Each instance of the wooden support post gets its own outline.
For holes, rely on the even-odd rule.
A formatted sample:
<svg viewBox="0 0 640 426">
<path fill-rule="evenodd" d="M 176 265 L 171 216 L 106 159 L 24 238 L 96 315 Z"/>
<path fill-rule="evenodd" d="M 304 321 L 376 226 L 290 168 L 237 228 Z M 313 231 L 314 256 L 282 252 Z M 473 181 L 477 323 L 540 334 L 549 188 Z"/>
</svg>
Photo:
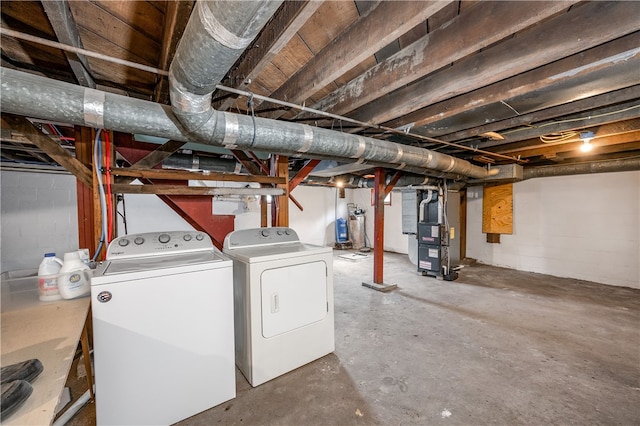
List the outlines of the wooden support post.
<svg viewBox="0 0 640 426">
<path fill-rule="evenodd" d="M 278 208 L 276 226 L 289 227 L 289 210 L 288 206 L 289 194 L 289 187 L 288 183 L 289 179 L 288 164 L 288 157 L 286 156 L 278 155 L 276 162 L 276 176 L 279 177 L 285 178 L 285 183 L 276 185 L 277 188 L 281 188 L 285 191 L 284 195 L 277 197 Z"/>
<path fill-rule="evenodd" d="M 385 285 L 383 281 L 384 245 L 384 200 L 387 188 L 385 181 L 386 174 L 384 168 L 375 167 L 374 194 L 375 203 L 374 208 L 374 260 L 373 283 L 363 282 L 363 286 L 369 287 L 378 291 L 387 292 L 397 288 L 397 285 Z"/>
<path fill-rule="evenodd" d="M 374 191 L 375 196 L 374 215 L 374 265 L 373 282 L 377 284 L 383 284 L 383 268 L 384 236 L 384 209 L 385 187 L 385 180 L 386 174 L 384 169 L 380 167 L 375 168 Z"/>
<path fill-rule="evenodd" d="M 261 227 L 267 227 L 268 225 L 268 209 L 267 196 L 261 196 L 260 206 L 261 220 Z"/>
<path fill-rule="evenodd" d="M 76 181 L 78 228 L 78 244 L 80 248 L 87 248 L 92 256 L 95 253 L 99 236 L 95 234 L 95 230 L 94 226 L 95 220 L 93 193 L 93 187 L 88 185 L 78 179 Z M 93 134 L 92 129 L 85 127 L 75 126 L 75 149 L 76 159 L 90 170 L 93 170 L 92 161 Z"/>
</svg>

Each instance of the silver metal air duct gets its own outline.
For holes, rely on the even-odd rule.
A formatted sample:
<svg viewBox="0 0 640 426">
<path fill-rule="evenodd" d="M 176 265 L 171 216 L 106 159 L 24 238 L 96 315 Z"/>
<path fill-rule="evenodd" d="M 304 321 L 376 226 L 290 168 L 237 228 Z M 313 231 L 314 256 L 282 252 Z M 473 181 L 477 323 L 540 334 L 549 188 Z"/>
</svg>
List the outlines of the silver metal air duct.
<svg viewBox="0 0 640 426">
<path fill-rule="evenodd" d="M 198 140 L 206 143 L 219 144 L 231 149 L 236 148 L 292 154 L 326 155 L 389 164 L 396 168 L 416 166 L 471 177 L 476 173 L 486 177 L 487 172 L 483 169 L 450 157 L 420 149 L 296 124 L 225 113 L 214 113 L 211 106 L 211 97 L 216 85 L 220 82 L 229 69 L 280 5 L 281 1 L 259 2 L 255 1 L 231 2 L 212 0 L 200 0 L 197 5 L 197 12 L 192 15 L 179 45 L 169 73 L 170 91 L 173 111 L 188 132 L 199 134 Z M 218 139 L 207 138 L 218 130 Z M 202 133 L 203 128 L 213 132 Z"/>
<path fill-rule="evenodd" d="M 640 158 L 623 159 L 583 163 L 525 168 L 523 174 L 523 180 L 534 178 L 558 176 L 599 173 L 634 171 L 640 170 Z"/>
<path fill-rule="evenodd" d="M 371 162 L 384 167 L 410 171 L 428 175 L 435 171 L 475 178 L 482 178 L 488 175 L 487 170 L 460 159 L 425 149 L 353 135 L 305 125 L 256 117 L 255 121 L 249 116 L 211 110 L 211 118 L 195 131 L 189 132 L 181 124 L 169 106 L 83 87 L 1 67 L 0 109 L 7 113 L 85 126 L 105 128 L 116 131 L 162 137 L 182 141 L 190 141 L 232 149 L 253 150 L 288 155 L 299 155 L 310 158 L 318 156 Z"/>
<path fill-rule="evenodd" d="M 238 1 L 208 0 L 201 0 L 196 3 L 195 9 L 190 18 L 178 46 L 169 71 L 169 84 L 170 96 L 173 109 L 187 130 L 191 131 L 210 118 L 212 110 L 211 98 L 216 85 L 222 80 L 229 70 L 280 6 L 283 0 Z"/>
</svg>

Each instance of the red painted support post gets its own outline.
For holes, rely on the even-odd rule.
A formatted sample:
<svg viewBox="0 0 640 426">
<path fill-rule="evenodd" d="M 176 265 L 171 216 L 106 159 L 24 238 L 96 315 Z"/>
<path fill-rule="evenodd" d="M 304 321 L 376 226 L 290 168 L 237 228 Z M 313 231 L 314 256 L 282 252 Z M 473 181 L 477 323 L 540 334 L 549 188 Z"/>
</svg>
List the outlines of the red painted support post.
<svg viewBox="0 0 640 426">
<path fill-rule="evenodd" d="M 373 282 L 377 284 L 383 284 L 383 264 L 384 258 L 383 254 L 384 250 L 384 210 L 385 186 L 385 172 L 384 168 L 378 167 L 375 170 L 375 181 L 374 196 L 375 200 L 374 213 L 374 265 Z"/>
</svg>

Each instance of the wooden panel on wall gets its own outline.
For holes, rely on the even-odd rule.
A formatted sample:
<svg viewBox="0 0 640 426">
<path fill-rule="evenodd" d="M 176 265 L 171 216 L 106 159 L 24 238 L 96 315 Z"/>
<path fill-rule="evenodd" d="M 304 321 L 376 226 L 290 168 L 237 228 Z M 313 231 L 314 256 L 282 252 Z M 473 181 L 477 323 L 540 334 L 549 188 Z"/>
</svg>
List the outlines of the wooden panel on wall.
<svg viewBox="0 0 640 426">
<path fill-rule="evenodd" d="M 484 187 L 483 198 L 483 216 L 482 233 L 507 234 L 513 234 L 513 183 Z"/>
</svg>

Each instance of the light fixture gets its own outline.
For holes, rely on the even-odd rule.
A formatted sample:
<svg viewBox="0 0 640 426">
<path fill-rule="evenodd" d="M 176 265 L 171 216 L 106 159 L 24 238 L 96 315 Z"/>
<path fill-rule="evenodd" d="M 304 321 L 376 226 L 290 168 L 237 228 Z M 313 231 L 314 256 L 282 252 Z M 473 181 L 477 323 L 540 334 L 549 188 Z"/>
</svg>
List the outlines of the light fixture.
<svg viewBox="0 0 640 426">
<path fill-rule="evenodd" d="M 580 138 L 583 142 L 584 143 L 580 146 L 580 150 L 583 152 L 587 152 L 591 151 L 592 147 L 591 143 L 589 142 L 594 138 L 595 134 L 591 131 L 580 132 Z"/>
</svg>

